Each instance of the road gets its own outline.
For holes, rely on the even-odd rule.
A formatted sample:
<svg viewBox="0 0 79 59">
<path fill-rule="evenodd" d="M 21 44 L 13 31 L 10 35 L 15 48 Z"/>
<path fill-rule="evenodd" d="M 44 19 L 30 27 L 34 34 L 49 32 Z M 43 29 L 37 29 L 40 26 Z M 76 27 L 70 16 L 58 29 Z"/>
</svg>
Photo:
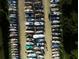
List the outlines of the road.
<svg viewBox="0 0 79 59">
<path fill-rule="evenodd" d="M 19 11 L 18 9 L 19 17 L 19 27 L 20 31 L 19 29 L 20 35 L 19 33 L 20 39 L 20 51 L 21 59 L 26 59 L 26 55 L 25 50 L 26 52 L 25 45 L 26 41 L 25 32 L 26 28 L 25 30 L 25 23 L 24 25 L 25 21 L 24 8 L 24 0 L 18 0 L 18 5 Z"/>
</svg>

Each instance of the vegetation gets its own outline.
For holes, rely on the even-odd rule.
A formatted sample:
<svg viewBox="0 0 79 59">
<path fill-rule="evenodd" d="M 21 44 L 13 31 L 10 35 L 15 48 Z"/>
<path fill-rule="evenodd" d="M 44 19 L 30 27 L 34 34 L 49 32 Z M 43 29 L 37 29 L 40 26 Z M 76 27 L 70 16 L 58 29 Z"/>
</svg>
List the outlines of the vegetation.
<svg viewBox="0 0 79 59">
<path fill-rule="evenodd" d="M 3 45 L 0 49 L 3 49 L 3 51 L 1 55 L 3 55 L 4 58 L 5 59 L 8 59 L 8 29 L 9 23 L 7 18 L 8 12 L 8 11 L 7 7 L 8 9 L 7 0 L 0 0 L 0 29 L 3 31 L 0 31 L 0 35 L 2 32 L 2 36 L 0 36 L 0 44 L 2 41 L 3 44 L 1 45 Z M 3 59 L 3 58 L 0 58 L 1 59 Z"/>
<path fill-rule="evenodd" d="M 77 10 L 78 6 L 77 7 L 78 3 L 77 2 L 79 1 L 75 0 L 61 0 L 60 5 L 60 9 L 62 13 L 61 18 L 62 25 L 63 31 L 63 43 L 65 51 L 64 55 L 67 57 L 67 56 L 69 57 L 64 59 L 76 59 L 78 58 L 77 54 L 78 56 L 78 51 L 77 53 L 78 47 L 77 48 L 78 43 L 77 45 L 78 39 L 78 8 Z M 75 51 L 74 52 L 74 50 L 75 50 Z"/>
</svg>

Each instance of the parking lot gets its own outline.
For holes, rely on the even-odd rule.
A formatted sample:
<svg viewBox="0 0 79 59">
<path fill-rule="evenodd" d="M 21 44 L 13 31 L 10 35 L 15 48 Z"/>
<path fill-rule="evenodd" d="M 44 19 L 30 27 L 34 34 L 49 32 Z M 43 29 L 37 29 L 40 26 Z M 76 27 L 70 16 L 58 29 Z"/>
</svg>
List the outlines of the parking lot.
<svg viewBox="0 0 79 59">
<path fill-rule="evenodd" d="M 15 57 L 19 59 L 19 56 L 22 59 L 53 59 L 51 58 L 55 59 L 57 58 L 58 59 L 59 59 L 60 54 L 59 49 L 60 45 L 58 44 L 62 43 L 60 41 L 61 31 L 59 17 L 60 13 L 58 7 L 57 8 L 59 0 L 44 0 L 46 1 L 42 0 L 18 0 L 17 5 L 18 3 L 18 8 L 16 8 L 16 2 L 17 1 L 13 0 L 13 9 L 10 8 L 12 8 L 11 5 L 9 9 L 10 11 L 10 16 L 8 17 L 12 18 L 10 20 L 10 36 L 9 34 L 10 39 L 10 43 L 8 44 L 10 44 L 11 54 L 12 52 L 11 56 L 12 58 L 16 58 Z M 17 12 L 16 12 L 18 9 L 18 15 L 17 17 Z M 20 53 L 19 55 L 19 51 L 20 49 Z M 20 48 L 19 46 L 20 43 Z M 19 21 L 19 25 L 18 23 Z"/>
</svg>

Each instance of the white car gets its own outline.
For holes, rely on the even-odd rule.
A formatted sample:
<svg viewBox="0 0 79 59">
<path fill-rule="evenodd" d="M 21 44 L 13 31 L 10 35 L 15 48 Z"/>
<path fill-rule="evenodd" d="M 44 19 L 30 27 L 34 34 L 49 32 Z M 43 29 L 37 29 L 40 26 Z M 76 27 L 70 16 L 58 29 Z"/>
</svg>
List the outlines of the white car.
<svg viewBox="0 0 79 59">
<path fill-rule="evenodd" d="M 43 33 L 45 31 L 40 30 L 42 31 L 37 31 L 34 33 Z"/>
<path fill-rule="evenodd" d="M 46 48 L 43 46 L 41 46 L 40 49 L 43 50 Z"/>
<path fill-rule="evenodd" d="M 10 27 L 16 27 L 18 25 L 16 24 L 10 24 Z"/>
<path fill-rule="evenodd" d="M 34 53 L 29 53 L 31 54 L 27 54 L 27 57 L 36 57 L 36 54 Z"/>
<path fill-rule="evenodd" d="M 28 26 L 29 25 L 33 25 L 33 22 L 26 22 L 25 25 Z"/>
<path fill-rule="evenodd" d="M 13 38 L 11 40 L 19 40 L 15 38 L 13 39 Z"/>
<path fill-rule="evenodd" d="M 18 31 L 15 29 L 9 29 L 9 31 Z"/>
<path fill-rule="evenodd" d="M 44 22 L 36 22 L 33 24 L 38 26 L 39 25 L 44 25 Z"/>
<path fill-rule="evenodd" d="M 44 20 L 44 18 L 41 18 L 41 20 Z"/>
<path fill-rule="evenodd" d="M 51 8 L 51 11 L 55 12 L 53 11 L 59 11 L 59 8 Z"/>
<path fill-rule="evenodd" d="M 36 20 L 32 18 L 30 19 L 26 19 L 26 21 L 32 21 Z"/>
<path fill-rule="evenodd" d="M 52 52 L 56 51 L 60 51 L 59 50 L 58 48 L 54 48 L 53 50 L 52 48 Z"/>
<path fill-rule="evenodd" d="M 27 32 L 27 30 L 24 32 L 29 33 L 34 33 L 34 31 L 28 30 Z"/>
<path fill-rule="evenodd" d="M 62 13 L 58 11 L 54 11 L 53 14 L 60 15 Z"/>
<path fill-rule="evenodd" d="M 58 54 L 53 54 L 52 57 L 56 57 L 60 56 L 59 52 Z"/>
<path fill-rule="evenodd" d="M 50 4 L 50 7 L 54 7 L 58 6 L 58 4 Z"/>
<path fill-rule="evenodd" d="M 44 43 L 37 43 L 37 46 L 41 45 L 39 46 L 44 46 L 46 44 Z"/>
<path fill-rule="evenodd" d="M 51 53 L 53 54 L 60 54 L 59 51 L 55 51 L 53 52 Z"/>
<path fill-rule="evenodd" d="M 10 17 L 16 17 L 16 14 L 10 14 L 9 18 Z"/>
<path fill-rule="evenodd" d="M 51 33 L 54 35 L 61 35 L 61 33 Z"/>
<path fill-rule="evenodd" d="M 27 9 L 23 11 L 27 12 L 33 12 L 33 10 L 31 9 Z"/>
<path fill-rule="evenodd" d="M 17 46 L 19 44 L 12 44 L 13 46 Z"/>
<path fill-rule="evenodd" d="M 60 27 L 62 25 L 52 25 L 52 27 Z"/>
<path fill-rule="evenodd" d="M 42 39 L 37 40 L 40 42 L 44 42 L 46 40 Z"/>
<path fill-rule="evenodd" d="M 19 54 L 12 53 L 11 55 L 14 56 L 19 55 Z"/>
<path fill-rule="evenodd" d="M 58 20 L 53 20 L 52 23 L 60 23 L 60 21 Z"/>
<path fill-rule="evenodd" d="M 31 50 L 28 50 L 25 52 L 29 53 L 33 53 L 35 51 Z"/>
<path fill-rule="evenodd" d="M 31 38 L 27 38 L 26 40 L 28 41 L 33 40 L 35 39 Z"/>
<path fill-rule="evenodd" d="M 36 51 L 36 54 L 41 54 L 41 51 Z"/>
<path fill-rule="evenodd" d="M 40 50 L 40 47 L 34 47 L 35 50 Z"/>
<path fill-rule="evenodd" d="M 16 4 L 16 1 L 15 0 L 11 1 L 14 3 L 12 4 Z"/>
<path fill-rule="evenodd" d="M 46 36 L 43 34 L 37 34 L 33 35 L 33 38 L 44 38 Z"/>
<path fill-rule="evenodd" d="M 34 43 L 32 42 L 26 42 L 26 45 L 34 45 Z"/>
<path fill-rule="evenodd" d="M 8 36 L 12 37 L 13 36 L 17 36 L 19 35 L 15 33 L 12 33 Z"/>
<path fill-rule="evenodd" d="M 52 41 L 52 43 L 62 43 L 59 41 Z"/>
<path fill-rule="evenodd" d="M 60 1 L 61 0 L 50 0 L 51 4 L 52 2 L 56 3 Z"/>
<path fill-rule="evenodd" d="M 53 57 L 53 59 L 60 59 L 60 57 Z"/>
<path fill-rule="evenodd" d="M 43 59 L 44 59 L 44 56 L 42 55 L 38 55 L 38 57 L 36 58 Z"/>
<path fill-rule="evenodd" d="M 28 57 L 30 58 L 26 58 L 29 59 L 38 59 L 36 58 Z"/>
<path fill-rule="evenodd" d="M 54 39 L 60 39 L 60 37 L 51 37 Z"/>
</svg>

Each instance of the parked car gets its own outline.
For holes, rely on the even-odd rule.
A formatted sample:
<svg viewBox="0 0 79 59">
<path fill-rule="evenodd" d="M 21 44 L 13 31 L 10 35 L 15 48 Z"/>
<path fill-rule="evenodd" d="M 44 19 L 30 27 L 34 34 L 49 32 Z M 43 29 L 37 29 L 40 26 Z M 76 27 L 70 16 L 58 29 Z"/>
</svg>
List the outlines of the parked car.
<svg viewBox="0 0 79 59">
<path fill-rule="evenodd" d="M 60 39 L 60 37 L 52 37 L 52 39 Z"/>
<path fill-rule="evenodd" d="M 30 53 L 34 53 L 34 51 L 32 50 L 28 50 L 25 52 Z"/>
<path fill-rule="evenodd" d="M 59 48 L 61 46 L 57 44 L 53 44 L 52 47 L 53 48 Z"/>
<path fill-rule="evenodd" d="M 59 52 L 58 54 L 53 54 L 52 57 L 59 57 L 60 56 Z"/>
<path fill-rule="evenodd" d="M 32 22 L 26 22 L 25 25 L 28 26 L 29 25 L 30 26 L 35 24 Z"/>
<path fill-rule="evenodd" d="M 46 36 L 43 34 L 36 34 L 32 36 L 34 37 L 32 38 L 42 38 Z"/>
<path fill-rule="evenodd" d="M 60 44 L 62 42 L 53 40 L 52 43 L 59 43 Z"/>
<path fill-rule="evenodd" d="M 26 42 L 26 45 L 34 45 L 34 43 L 32 42 Z"/>
<path fill-rule="evenodd" d="M 9 31 L 18 31 L 15 29 L 9 29 Z"/>
<path fill-rule="evenodd" d="M 53 8 L 58 6 L 58 4 L 52 4 L 51 2 L 50 7 Z"/>
<path fill-rule="evenodd" d="M 59 8 L 51 8 L 50 11 L 54 13 L 55 11 L 59 11 Z"/>
<path fill-rule="evenodd" d="M 36 57 L 36 54 L 34 53 L 31 53 L 27 54 L 27 57 Z"/>
<path fill-rule="evenodd" d="M 44 33 L 44 31 L 40 30 L 41 31 L 37 31 L 34 33 L 39 34 Z"/>
<path fill-rule="evenodd" d="M 40 25 L 44 25 L 44 23 L 42 22 L 36 22 L 33 24 L 37 26 Z"/>
<path fill-rule="evenodd" d="M 49 2 L 56 4 L 60 1 L 58 0 L 52 0 Z"/>
</svg>

